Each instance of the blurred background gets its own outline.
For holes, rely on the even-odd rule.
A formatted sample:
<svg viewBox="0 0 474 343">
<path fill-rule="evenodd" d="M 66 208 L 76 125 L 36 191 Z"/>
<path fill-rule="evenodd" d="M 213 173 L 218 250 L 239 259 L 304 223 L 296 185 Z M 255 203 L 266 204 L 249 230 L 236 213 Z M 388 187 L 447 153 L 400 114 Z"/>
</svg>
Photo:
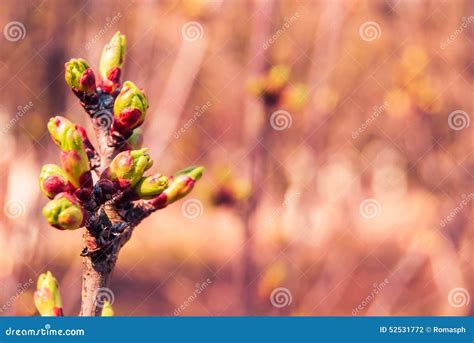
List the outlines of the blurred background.
<svg viewBox="0 0 474 343">
<path fill-rule="evenodd" d="M 0 3 L 0 146 L 0 314 L 5 315 L 36 315 L 33 300 L 37 275 L 50 269 L 60 282 L 65 315 L 77 315 L 80 309 L 82 230 L 63 232 L 49 227 L 40 212 L 47 199 L 40 194 L 37 180 L 42 164 L 59 162 L 59 154 L 45 129 L 48 118 L 60 114 L 88 128 L 92 137 L 90 122 L 64 80 L 64 63 L 72 57 L 83 57 L 97 71 L 101 49 L 117 30 L 127 35 L 128 45 L 123 80 L 129 79 L 146 90 L 151 106 L 142 130 L 155 163 L 152 171 L 170 174 L 189 165 L 204 165 L 207 172 L 189 197 L 147 218 L 122 250 L 110 284 L 116 315 L 474 315 L 473 134 L 473 80 L 474 5 L 470 0 L 438 1 L 379 0 L 245 1 L 113 1 L 7 0 Z M 273 107 L 252 91 L 252 84 L 274 66 L 291 69 L 288 87 L 301 90 Z"/>
</svg>

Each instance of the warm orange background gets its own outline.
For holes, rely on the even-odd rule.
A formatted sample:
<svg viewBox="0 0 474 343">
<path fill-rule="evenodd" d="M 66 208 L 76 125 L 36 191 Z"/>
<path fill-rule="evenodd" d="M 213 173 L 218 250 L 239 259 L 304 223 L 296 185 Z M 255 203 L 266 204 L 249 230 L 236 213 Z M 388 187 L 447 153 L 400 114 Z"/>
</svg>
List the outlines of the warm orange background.
<svg viewBox="0 0 474 343">
<path fill-rule="evenodd" d="M 0 268 L 0 306 L 2 315 L 34 315 L 33 286 L 17 288 L 49 269 L 59 278 L 66 315 L 77 315 L 80 306 L 82 232 L 60 232 L 49 227 L 40 212 L 47 200 L 39 192 L 37 179 L 42 163 L 58 163 L 58 153 L 45 128 L 51 115 L 63 115 L 91 129 L 85 114 L 64 81 L 63 65 L 71 57 L 84 57 L 96 69 L 102 47 L 118 29 L 127 35 L 128 47 L 124 77 L 145 88 L 151 104 L 145 127 L 145 141 L 156 163 L 152 170 L 169 174 L 192 163 L 206 166 L 206 174 L 190 196 L 202 203 L 202 215 L 192 219 L 183 215 L 182 201 L 146 219 L 122 251 L 110 285 L 115 297 L 114 306 L 118 315 L 171 315 L 194 293 L 196 285 L 211 280 L 209 286 L 186 306 L 181 315 L 355 315 L 473 315 L 473 199 L 473 122 L 473 79 L 474 10 L 471 1 L 331 1 L 109 1 L 6 1 L 0 3 L 0 146 Z M 271 144 L 266 144 L 251 134 L 263 117 L 247 87 L 258 63 L 273 65 L 282 63 L 292 67 L 291 82 L 306 84 L 311 101 L 300 111 L 290 111 L 292 125 L 284 130 L 271 130 Z M 261 195 L 251 241 L 256 270 L 252 283 L 243 284 L 243 225 L 239 202 L 231 206 L 215 206 L 212 200 L 222 187 L 235 187 L 244 203 L 249 180 L 249 154 L 262 143 L 266 152 L 265 180 L 255 191 Z M 293 301 L 282 309 L 271 305 L 271 293 L 278 287 L 286 288 Z M 185 40 L 183 29 L 188 22 L 196 22 L 197 39 Z M 174 133 L 195 117 L 196 107 L 209 106 L 177 139 Z M 256 295 L 251 310 L 242 308 L 245 293 Z M 4 28 L 13 21 L 21 22 L 19 37 Z"/>
</svg>

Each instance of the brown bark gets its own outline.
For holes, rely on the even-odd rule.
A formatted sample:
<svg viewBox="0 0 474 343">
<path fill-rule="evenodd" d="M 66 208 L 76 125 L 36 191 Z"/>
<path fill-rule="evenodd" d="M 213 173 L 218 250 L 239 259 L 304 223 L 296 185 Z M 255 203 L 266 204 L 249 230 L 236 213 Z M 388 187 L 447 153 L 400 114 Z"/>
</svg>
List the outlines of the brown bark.
<svg viewBox="0 0 474 343">
<path fill-rule="evenodd" d="M 101 290 L 108 287 L 109 280 L 114 268 L 121 248 L 130 238 L 134 228 L 146 217 L 157 209 L 143 201 L 130 202 L 121 194 L 117 194 L 109 199 L 102 199 L 93 194 L 86 208 L 89 213 L 89 219 L 85 222 L 86 231 L 83 236 L 83 274 L 82 299 L 80 316 L 101 316 L 103 301 L 102 297 L 107 291 L 110 295 L 111 290 Z M 91 118 L 94 125 L 96 137 L 99 145 L 100 165 L 95 171 L 99 176 L 109 165 L 113 159 L 123 148 L 125 137 L 112 135 L 109 127 L 103 125 L 104 118 L 98 114 L 108 113 L 112 117 L 113 97 L 107 94 L 99 94 L 97 99 L 82 99 L 82 104 Z"/>
<path fill-rule="evenodd" d="M 94 261 L 92 257 L 88 256 L 83 258 L 83 276 L 82 299 L 80 316 L 99 316 L 101 312 L 100 301 L 98 301 L 99 291 L 102 288 L 108 288 L 109 278 L 114 267 L 116 261 L 109 261 L 105 260 L 100 262 Z M 89 235 L 88 231 L 85 235 Z"/>
</svg>

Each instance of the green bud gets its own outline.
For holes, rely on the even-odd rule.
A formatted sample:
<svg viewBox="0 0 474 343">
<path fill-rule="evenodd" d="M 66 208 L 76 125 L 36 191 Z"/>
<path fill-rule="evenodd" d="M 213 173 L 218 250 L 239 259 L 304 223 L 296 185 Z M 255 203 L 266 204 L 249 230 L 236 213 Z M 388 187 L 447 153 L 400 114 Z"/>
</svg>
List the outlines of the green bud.
<svg viewBox="0 0 474 343">
<path fill-rule="evenodd" d="M 114 316 L 114 311 L 112 306 L 110 302 L 106 300 L 105 299 L 101 314 L 101 316 L 106 317 Z"/>
<path fill-rule="evenodd" d="M 195 181 L 199 180 L 202 176 L 204 171 L 204 167 L 197 167 L 193 166 L 181 170 L 176 173 L 175 173 L 174 177 L 181 176 L 179 175 L 184 175 L 188 176 L 194 180 Z"/>
<path fill-rule="evenodd" d="M 54 164 L 47 164 L 43 166 L 41 171 L 39 180 L 40 182 L 40 189 L 47 197 L 51 199 L 55 197 L 58 193 L 64 192 L 68 189 L 69 185 L 67 174 L 58 166 Z"/>
<path fill-rule="evenodd" d="M 39 276 L 37 284 L 37 289 L 34 294 L 34 299 L 35 305 L 39 313 L 43 316 L 63 316 L 61 298 L 57 281 L 50 271 L 46 272 L 48 273 L 43 273 Z"/>
<path fill-rule="evenodd" d="M 59 146 L 62 151 L 77 150 L 83 149 L 83 143 L 82 138 L 80 134 L 76 129 L 75 124 L 65 118 L 60 116 L 51 117 L 47 125 L 49 131 L 54 142 Z"/>
<path fill-rule="evenodd" d="M 137 184 L 134 188 L 136 193 L 140 198 L 145 199 L 149 199 L 163 192 L 168 186 L 168 178 L 159 174 L 155 174 L 157 175 L 147 177 L 143 177 Z"/>
<path fill-rule="evenodd" d="M 74 230 L 79 228 L 83 225 L 84 215 L 82 210 L 72 195 L 65 193 L 61 193 L 56 196 L 56 198 L 48 202 L 42 211 L 43 216 L 47 219 L 48 223 L 54 227 L 61 230 Z"/>
<path fill-rule="evenodd" d="M 110 44 L 105 45 L 101 56 L 99 69 L 100 75 L 100 88 L 107 92 L 111 93 L 118 87 L 122 68 L 125 56 L 126 40 L 125 35 L 120 34 L 120 32 L 116 32 L 109 43 Z"/>
<path fill-rule="evenodd" d="M 130 81 L 125 81 L 122 88 L 114 103 L 114 129 L 123 133 L 135 129 L 143 123 L 148 107 L 148 101 L 144 93 L 135 84 Z"/>
<path fill-rule="evenodd" d="M 163 208 L 176 201 L 179 200 L 191 192 L 197 180 L 200 179 L 203 173 L 204 169 L 203 167 L 192 167 L 181 170 L 170 179 L 170 185 L 162 193 L 155 197 L 151 200 L 151 204 L 157 208 Z"/>
<path fill-rule="evenodd" d="M 118 182 L 120 188 L 124 189 L 125 188 L 134 186 L 139 182 L 142 177 L 144 172 L 152 166 L 153 162 L 149 156 L 147 147 L 139 150 L 123 151 L 116 156 L 111 163 L 105 175 L 109 179 Z"/>
<path fill-rule="evenodd" d="M 72 59 L 65 64 L 65 79 L 68 85 L 74 90 L 87 93 L 95 93 L 96 91 L 95 75 L 85 60 L 78 58 L 80 59 Z"/>
<path fill-rule="evenodd" d="M 54 142 L 59 146 L 62 151 L 61 158 L 62 165 L 72 185 L 77 188 L 86 184 L 89 184 L 91 180 L 90 175 L 90 166 L 83 140 L 83 137 L 80 130 L 72 122 L 65 118 L 60 116 L 57 116 L 50 119 L 48 123 L 48 129 Z"/>
</svg>

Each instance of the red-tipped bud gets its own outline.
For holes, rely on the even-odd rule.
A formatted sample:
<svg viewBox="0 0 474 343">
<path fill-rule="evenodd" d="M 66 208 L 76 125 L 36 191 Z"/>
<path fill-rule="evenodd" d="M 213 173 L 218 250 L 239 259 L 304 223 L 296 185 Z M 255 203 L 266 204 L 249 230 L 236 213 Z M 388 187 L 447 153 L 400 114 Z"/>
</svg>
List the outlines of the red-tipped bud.
<svg viewBox="0 0 474 343">
<path fill-rule="evenodd" d="M 65 80 L 74 92 L 82 92 L 87 94 L 91 94 L 96 92 L 96 87 L 95 76 L 91 68 L 90 68 L 85 60 L 78 58 L 80 59 L 72 59 L 65 64 Z"/>
<path fill-rule="evenodd" d="M 124 135 L 130 134 L 132 130 L 138 127 L 143 123 L 148 107 L 148 101 L 143 91 L 130 81 L 126 81 L 115 101 L 114 106 L 114 120 L 113 129 L 118 132 Z"/>
<path fill-rule="evenodd" d="M 60 295 L 58 282 L 57 281 L 50 271 L 46 272 L 48 273 L 43 273 L 39 276 L 37 284 L 37 289 L 34 294 L 34 299 L 35 305 L 37 309 L 41 316 L 63 316 L 61 296 Z"/>
<path fill-rule="evenodd" d="M 191 167 L 183 170 L 177 173 L 172 177 L 168 181 L 170 186 L 167 188 L 160 194 L 151 200 L 150 201 L 154 207 L 159 208 L 163 208 L 176 201 L 179 200 L 191 192 L 196 182 L 196 181 L 200 179 L 203 173 L 204 169 L 203 167 Z"/>
<path fill-rule="evenodd" d="M 83 135 L 84 132 L 66 118 L 58 116 L 50 119 L 48 123 L 48 129 L 54 141 L 61 149 L 61 160 L 63 168 L 66 173 L 71 184 L 76 188 L 85 187 L 89 189 L 92 187 L 92 178 L 90 172 L 90 167 L 88 157 L 84 146 Z"/>
<path fill-rule="evenodd" d="M 149 156 L 147 147 L 140 150 L 124 151 L 118 154 L 113 160 L 102 176 L 102 178 L 106 178 L 118 184 L 118 187 L 122 189 L 135 186 L 139 182 L 142 177 L 144 172 L 152 166 L 153 162 Z"/>
<path fill-rule="evenodd" d="M 67 193 L 59 193 L 53 200 L 49 201 L 43 209 L 42 212 L 50 225 L 61 230 L 74 230 L 83 226 L 85 216 L 82 209 L 74 197 Z"/>
<path fill-rule="evenodd" d="M 58 166 L 54 164 L 47 164 L 43 166 L 39 177 L 41 191 L 50 199 L 54 198 L 58 194 L 64 192 L 72 192 L 74 188 L 69 182 L 66 174 L 63 169 Z"/>
<path fill-rule="evenodd" d="M 101 55 L 99 71 L 100 71 L 100 79 L 99 88 L 104 91 L 109 93 L 113 93 L 120 83 L 121 70 L 123 65 L 125 55 L 126 41 L 125 36 L 117 32 L 112 38 L 110 42 L 104 48 Z"/>
</svg>

